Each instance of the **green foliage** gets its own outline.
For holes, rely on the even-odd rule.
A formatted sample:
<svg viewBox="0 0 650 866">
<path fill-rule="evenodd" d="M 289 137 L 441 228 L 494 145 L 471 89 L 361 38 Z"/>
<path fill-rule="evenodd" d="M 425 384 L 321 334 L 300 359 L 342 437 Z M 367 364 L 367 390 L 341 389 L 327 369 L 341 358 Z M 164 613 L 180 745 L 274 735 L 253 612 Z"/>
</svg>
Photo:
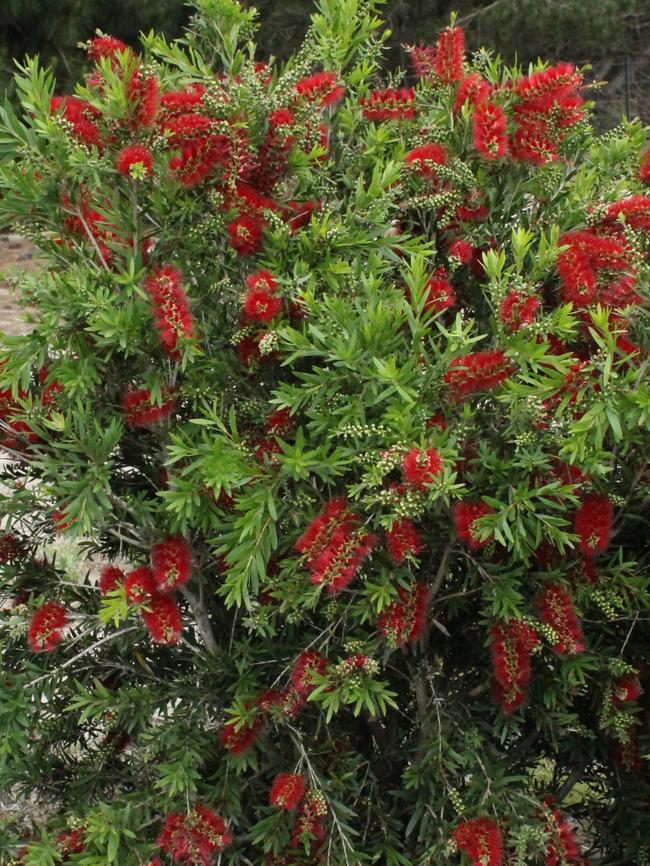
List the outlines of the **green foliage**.
<svg viewBox="0 0 650 866">
<path fill-rule="evenodd" d="M 481 144 L 477 105 L 454 106 L 459 84 L 424 75 L 409 92 L 405 73 L 381 74 L 389 43 L 377 1 L 321 0 L 300 48 L 283 63 L 256 64 L 259 15 L 234 0 L 199 0 L 189 33 L 175 42 L 151 32 L 142 38 L 142 54 L 108 50 L 75 93 L 79 101 L 51 105 L 55 81 L 38 60 L 25 60 L 15 86 L 19 106 L 0 112 L 0 224 L 14 226 L 41 248 L 43 270 L 13 278 L 24 308 L 26 334 L 0 340 L 2 687 L 0 694 L 0 785 L 24 812 L 0 826 L 4 862 L 96 866 L 189 863 L 426 866 L 467 861 L 453 832 L 480 818 L 497 830 L 512 865 L 548 863 L 555 822 L 573 820 L 579 845 L 594 864 L 645 864 L 650 790 L 647 756 L 649 578 L 647 544 L 650 444 L 648 215 L 650 199 L 638 173 L 646 134 L 638 121 L 597 136 L 575 81 L 557 92 L 542 121 L 554 158 L 522 157 L 515 138 L 522 129 L 521 71 L 483 53 L 465 57 L 459 75 L 475 72 L 493 84 L 490 100 L 503 109 L 509 149 L 496 159 Z M 234 838 L 221 846 L 214 830 L 206 855 L 185 857 L 166 841 L 171 821 L 196 827 L 204 806 Z M 271 792 L 282 774 L 300 775 L 306 789 L 290 810 Z M 388 86 L 402 96 L 400 106 L 384 93 L 385 119 L 368 119 L 367 103 Z M 444 159 L 420 169 L 412 151 L 424 145 L 444 147 Z M 262 237 L 253 250 L 237 250 L 244 216 Z M 144 149 L 129 169 L 122 160 L 133 144 Z M 314 96 L 311 74 L 334 75 Z M 154 79 L 162 99 L 143 104 Z M 50 634 L 42 617 L 66 617 Z M 70 539 L 87 560 L 71 564 Z M 566 850 L 557 862 L 578 864 Z M 583 269 L 574 286 L 569 266 Z"/>
</svg>

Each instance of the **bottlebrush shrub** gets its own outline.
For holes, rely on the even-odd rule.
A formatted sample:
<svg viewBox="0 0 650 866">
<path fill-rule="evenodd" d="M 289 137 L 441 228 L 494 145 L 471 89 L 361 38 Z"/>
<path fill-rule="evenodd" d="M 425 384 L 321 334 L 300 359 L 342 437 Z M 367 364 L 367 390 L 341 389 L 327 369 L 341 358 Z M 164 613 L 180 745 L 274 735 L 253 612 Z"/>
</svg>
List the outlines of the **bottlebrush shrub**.
<svg viewBox="0 0 650 866">
<path fill-rule="evenodd" d="M 283 66 L 254 58 L 255 12 L 229 0 L 198 0 L 190 31 L 182 42 L 147 35 L 139 50 L 102 35 L 89 43 L 89 73 L 72 96 L 57 97 L 51 75 L 29 60 L 17 80 L 23 108 L 4 107 L 0 120 L 0 215 L 40 247 L 43 269 L 12 280 L 26 307 L 26 335 L 3 338 L 0 359 L 2 654 L 0 789 L 39 803 L 40 824 L 31 826 L 28 810 L 0 830 L 9 859 L 27 864 L 302 866 L 643 863 L 650 818 L 648 636 L 649 361 L 648 312 L 650 203 L 644 129 L 633 121 L 599 137 L 590 126 L 583 72 L 565 64 L 510 69 L 484 51 L 469 57 L 457 26 L 408 51 L 409 70 L 382 73 L 383 30 L 373 0 L 321 0 L 301 50 Z M 97 565 L 73 580 L 50 543 L 75 538 Z"/>
</svg>

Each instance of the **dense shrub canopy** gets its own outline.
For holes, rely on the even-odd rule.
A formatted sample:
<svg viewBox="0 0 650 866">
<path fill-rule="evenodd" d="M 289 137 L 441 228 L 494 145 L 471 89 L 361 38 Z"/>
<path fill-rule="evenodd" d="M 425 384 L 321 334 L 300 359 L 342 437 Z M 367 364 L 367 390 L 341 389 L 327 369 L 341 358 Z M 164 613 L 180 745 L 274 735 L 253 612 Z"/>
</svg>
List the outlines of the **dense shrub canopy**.
<svg viewBox="0 0 650 866">
<path fill-rule="evenodd" d="M 109 36 L 88 43 L 92 71 L 73 97 L 56 97 L 52 77 L 31 61 L 17 83 L 23 110 L 3 109 L 0 130 L 0 214 L 40 245 L 45 269 L 16 280 L 30 326 L 29 334 L 3 338 L 0 362 L 4 532 L 0 547 L 3 604 L 2 789 L 39 801 L 38 821 L 16 820 L 2 829 L 8 859 L 28 864 L 389 864 L 609 864 L 646 862 L 650 803 L 646 702 L 648 637 L 647 515 L 650 402 L 647 323 L 650 162 L 638 121 L 599 137 L 591 130 L 582 74 L 568 64 L 509 69 L 484 51 L 468 59 L 460 27 L 409 53 L 415 87 L 379 74 L 384 39 L 373 0 L 321 0 L 302 48 L 283 66 L 260 64 L 254 55 L 255 13 L 232 0 L 201 0 L 184 42 L 146 37 L 140 53 Z"/>
</svg>

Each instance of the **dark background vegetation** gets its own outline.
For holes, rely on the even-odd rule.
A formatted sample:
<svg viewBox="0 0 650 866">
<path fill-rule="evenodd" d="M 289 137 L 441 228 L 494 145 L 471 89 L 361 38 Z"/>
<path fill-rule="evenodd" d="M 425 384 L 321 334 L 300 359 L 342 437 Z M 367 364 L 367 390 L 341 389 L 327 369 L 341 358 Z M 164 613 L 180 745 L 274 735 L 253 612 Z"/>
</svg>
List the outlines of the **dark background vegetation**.
<svg viewBox="0 0 650 866">
<path fill-rule="evenodd" d="M 525 64 L 539 57 L 593 64 L 592 80 L 607 80 L 598 99 L 600 125 L 614 125 L 623 112 L 650 120 L 650 0 L 493 0 L 487 3 L 476 0 L 387 0 L 385 14 L 393 35 L 387 63 L 406 65 L 400 44 L 432 40 L 440 28 L 448 24 L 451 11 L 456 10 L 467 31 L 470 49 L 484 45 L 510 61 L 516 59 Z M 83 70 L 83 53 L 77 46 L 98 28 L 135 44 L 141 31 L 156 29 L 172 37 L 180 34 L 192 11 L 182 0 L 0 0 L 0 91 L 9 85 L 14 59 L 36 53 L 55 67 L 62 89 L 69 88 Z M 308 0 L 257 0 L 254 4 L 261 13 L 260 51 L 265 55 L 285 56 L 301 41 L 313 3 Z"/>
</svg>

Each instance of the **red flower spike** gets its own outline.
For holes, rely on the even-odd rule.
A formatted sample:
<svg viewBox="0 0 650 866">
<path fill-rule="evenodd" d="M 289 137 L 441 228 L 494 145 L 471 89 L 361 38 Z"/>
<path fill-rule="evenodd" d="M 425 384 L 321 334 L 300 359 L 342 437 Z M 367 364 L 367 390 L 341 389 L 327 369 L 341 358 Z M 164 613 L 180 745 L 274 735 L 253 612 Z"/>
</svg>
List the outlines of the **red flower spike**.
<svg viewBox="0 0 650 866">
<path fill-rule="evenodd" d="M 644 152 L 641 158 L 638 171 L 638 178 L 642 184 L 646 184 L 650 183 L 650 148 Z"/>
<path fill-rule="evenodd" d="M 427 621 L 428 588 L 424 583 L 416 582 L 410 589 L 398 588 L 398 599 L 391 604 L 379 615 L 377 623 L 380 633 L 391 645 L 398 647 L 417 640 L 424 631 Z"/>
<path fill-rule="evenodd" d="M 377 538 L 372 534 L 363 534 L 356 529 L 353 523 L 347 522 L 336 526 L 326 542 L 324 547 L 317 557 L 312 557 L 309 563 L 311 574 L 310 578 L 313 585 L 325 584 L 330 595 L 337 593 L 347 588 L 358 572 L 361 566 L 376 544 Z"/>
<path fill-rule="evenodd" d="M 281 773 L 276 776 L 272 784 L 269 796 L 270 802 L 275 807 L 289 811 L 296 808 L 304 795 L 306 784 L 304 778 L 299 774 Z"/>
<path fill-rule="evenodd" d="M 322 108 L 330 107 L 340 102 L 345 93 L 345 89 L 338 81 L 338 76 L 332 72 L 319 72 L 298 81 L 294 86 L 297 95 L 303 98 L 307 102 L 316 104 Z"/>
<path fill-rule="evenodd" d="M 536 632 L 521 620 L 511 619 L 509 621 L 494 624 L 490 630 L 492 646 L 492 657 L 495 682 L 495 696 L 503 712 L 509 714 L 518 709 L 524 702 L 531 675 L 530 653 L 540 642 Z"/>
<path fill-rule="evenodd" d="M 607 498 L 593 494 L 584 497 L 574 519 L 574 529 L 580 540 L 580 546 L 585 556 L 592 556 L 596 553 L 606 550 L 611 538 L 613 519 L 613 505 Z"/>
<path fill-rule="evenodd" d="M 152 570 L 147 566 L 141 566 L 127 573 L 124 581 L 124 585 L 127 599 L 131 602 L 138 604 L 142 604 L 147 602 L 158 593 Z"/>
<path fill-rule="evenodd" d="M 472 107 L 476 107 L 487 100 L 491 92 L 491 87 L 478 73 L 474 72 L 460 81 L 456 95 L 453 108 L 454 114 L 458 114 L 467 101 Z"/>
<path fill-rule="evenodd" d="M 501 831 L 497 823 L 489 818 L 482 817 L 462 821 L 452 832 L 452 836 L 458 848 L 466 854 L 470 860 L 472 866 L 503 866 L 503 845 Z"/>
<path fill-rule="evenodd" d="M 475 537 L 475 531 L 474 526 L 475 522 L 486 515 L 494 513 L 493 509 L 486 503 L 482 502 L 460 501 L 454 507 L 453 512 L 454 522 L 457 534 L 460 540 L 464 542 L 470 550 L 479 551 L 488 545 L 493 535 L 482 541 Z"/>
<path fill-rule="evenodd" d="M 425 287 L 425 293 L 424 310 L 439 313 L 451 308 L 456 304 L 456 297 L 454 289 L 449 281 L 444 268 L 440 267 L 428 281 Z"/>
<path fill-rule="evenodd" d="M 302 653 L 295 661 L 291 671 L 291 682 L 297 693 L 303 697 L 307 697 L 315 686 L 314 676 L 322 676 L 325 672 L 328 664 L 326 659 L 319 653 L 315 651 L 308 651 Z"/>
<path fill-rule="evenodd" d="M 508 149 L 507 128 L 506 116 L 502 107 L 490 101 L 485 101 L 477 106 L 473 120 L 473 139 L 475 148 L 481 157 L 487 160 L 495 160 L 505 155 Z"/>
<path fill-rule="evenodd" d="M 466 354 L 453 360 L 448 371 L 444 376 L 444 380 L 450 389 L 452 398 L 458 402 L 474 394 L 493 389 L 513 375 L 514 369 L 502 350 L 492 350 Z"/>
<path fill-rule="evenodd" d="M 458 238 L 449 245 L 449 256 L 457 261 L 460 265 L 466 265 L 471 263 L 474 257 L 475 249 L 473 245 L 468 241 L 462 238 Z"/>
<path fill-rule="evenodd" d="M 85 101 L 73 96 L 52 97 L 50 103 L 50 113 L 60 112 L 62 116 L 71 126 L 73 135 L 79 143 L 89 146 L 95 146 L 100 152 L 103 148 L 103 142 L 100 131 L 95 122 L 100 113 L 95 108 Z"/>
<path fill-rule="evenodd" d="M 572 597 L 568 591 L 557 584 L 548 584 L 539 595 L 536 603 L 539 616 L 542 621 L 553 628 L 557 636 L 557 640 L 552 649 L 558 655 L 578 654 L 584 651 L 585 647 L 581 626 L 574 609 Z"/>
<path fill-rule="evenodd" d="M 194 337 L 194 323 L 190 312 L 188 300 L 182 286 L 182 274 L 168 264 L 161 268 L 157 268 L 144 282 L 144 286 L 151 300 L 156 327 L 158 331 L 163 349 L 171 358 L 178 359 L 180 355 L 179 348 L 181 341 L 190 340 Z"/>
<path fill-rule="evenodd" d="M 70 858 L 73 854 L 82 853 L 85 849 L 85 834 L 86 832 L 84 827 L 80 827 L 60 833 L 58 837 L 59 849 L 64 859 Z"/>
<path fill-rule="evenodd" d="M 126 177 L 131 177 L 131 167 L 139 164 L 143 166 L 145 176 L 151 176 L 153 173 L 153 156 L 151 152 L 147 147 L 137 144 L 133 144 L 127 146 L 120 151 L 116 158 L 116 166 L 119 173 Z"/>
<path fill-rule="evenodd" d="M 0 531 L 0 564 L 6 564 L 11 562 L 19 557 L 21 553 L 21 544 L 15 536 L 10 533 Z"/>
<path fill-rule="evenodd" d="M 228 750 L 233 755 L 239 755 L 243 754 L 253 746 L 257 739 L 259 731 L 263 723 L 259 718 L 254 721 L 252 726 L 244 726 L 236 731 L 235 722 L 228 722 L 223 725 L 219 737 L 220 744 Z"/>
<path fill-rule="evenodd" d="M 243 300 L 243 312 L 246 319 L 252 322 L 266 322 L 275 318 L 283 309 L 283 300 L 275 294 L 277 287 L 277 282 L 269 271 L 258 271 L 246 278 L 247 291 Z"/>
<path fill-rule="evenodd" d="M 98 584 L 101 595 L 106 595 L 114 590 L 124 582 L 126 576 L 120 567 L 109 564 L 102 568 L 100 575 Z"/>
<path fill-rule="evenodd" d="M 112 36 L 98 36 L 91 40 L 87 52 L 89 59 L 95 62 L 102 58 L 114 58 L 117 53 L 132 51 L 122 40 Z"/>
<path fill-rule="evenodd" d="M 181 866 L 212 866 L 215 857 L 232 843 L 233 838 L 224 821 L 217 813 L 200 804 L 196 804 L 190 813 L 173 813 L 168 815 L 156 843 L 170 858 L 173 864 Z"/>
<path fill-rule="evenodd" d="M 429 177 L 435 174 L 436 166 L 445 165 L 448 160 L 448 154 L 446 149 L 443 145 L 436 143 L 430 143 L 415 148 L 408 152 L 405 157 L 405 164 L 414 170 L 416 174 L 422 177 Z"/>
<path fill-rule="evenodd" d="M 465 39 L 463 30 L 457 26 L 442 31 L 437 41 L 433 70 L 440 83 L 448 84 L 463 79 L 463 68 L 465 49 Z"/>
<path fill-rule="evenodd" d="M 429 448 L 423 451 L 414 447 L 404 456 L 402 467 L 403 475 L 406 482 L 417 489 L 425 490 L 427 484 L 431 484 L 441 472 L 443 467 L 442 461 L 437 451 L 433 448 Z"/>
<path fill-rule="evenodd" d="M 400 565 L 406 557 L 418 556 L 421 550 L 422 545 L 421 538 L 413 522 L 407 518 L 401 518 L 393 523 L 391 529 L 386 532 L 386 544 L 389 555 L 395 565 Z"/>
<path fill-rule="evenodd" d="M 160 101 L 161 107 L 167 117 L 190 113 L 202 107 L 206 90 L 204 85 L 198 82 L 194 82 L 179 90 L 166 93 L 162 96 Z"/>
<path fill-rule="evenodd" d="M 551 810 L 547 817 L 546 830 L 550 837 L 547 844 L 547 848 L 543 858 L 545 866 L 571 866 L 571 864 L 579 865 L 580 850 L 573 833 L 566 819 L 558 810 Z"/>
<path fill-rule="evenodd" d="M 141 612 L 142 619 L 152 640 L 156 643 L 166 645 L 174 645 L 178 642 L 182 629 L 182 620 L 179 606 L 173 598 L 163 595 L 155 595 L 145 601 L 145 606 Z"/>
<path fill-rule="evenodd" d="M 175 398 L 169 397 L 170 391 L 163 389 L 163 397 L 168 397 L 160 405 L 152 403 L 151 392 L 147 387 L 130 391 L 123 397 L 122 404 L 125 423 L 132 427 L 149 427 L 170 417 L 175 407 Z"/>
<path fill-rule="evenodd" d="M 515 290 L 511 290 L 506 296 L 499 307 L 499 317 L 503 323 L 506 330 L 512 334 L 520 330 L 522 326 L 532 324 L 540 306 L 540 302 L 538 298 L 534 296 L 524 294 Z"/>
<path fill-rule="evenodd" d="M 168 593 L 186 583 L 190 575 L 191 569 L 191 550 L 185 539 L 181 536 L 170 536 L 154 545 L 151 551 L 151 561 L 154 580 L 159 592 Z"/>
<path fill-rule="evenodd" d="M 34 652 L 49 652 L 54 650 L 62 638 L 62 632 L 68 622 L 68 613 L 63 605 L 54 601 L 46 601 L 33 613 L 28 630 L 28 641 L 31 648 Z"/>
<path fill-rule="evenodd" d="M 257 217 L 249 214 L 242 214 L 227 225 L 227 229 L 229 236 L 231 247 L 241 256 L 249 256 L 261 249 L 263 242 L 264 221 Z"/>
<path fill-rule="evenodd" d="M 625 703 L 636 701 L 643 693 L 640 681 L 636 674 L 627 674 L 615 680 L 612 686 L 612 698 L 615 705 L 619 706 Z"/>
<path fill-rule="evenodd" d="M 403 88 L 399 89 L 390 88 L 380 91 L 371 91 L 370 95 L 361 101 L 364 118 L 371 121 L 408 120 L 416 118 L 415 97 L 415 91 L 410 88 Z"/>
</svg>

